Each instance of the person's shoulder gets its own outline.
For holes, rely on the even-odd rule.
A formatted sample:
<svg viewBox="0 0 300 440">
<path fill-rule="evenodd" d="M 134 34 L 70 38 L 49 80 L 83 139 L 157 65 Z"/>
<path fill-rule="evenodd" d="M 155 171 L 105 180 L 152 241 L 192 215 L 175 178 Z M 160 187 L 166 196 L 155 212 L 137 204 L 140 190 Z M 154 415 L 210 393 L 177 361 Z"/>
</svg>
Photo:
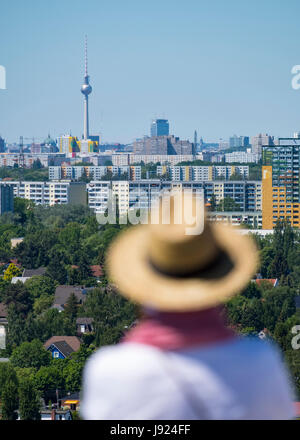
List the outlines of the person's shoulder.
<svg viewBox="0 0 300 440">
<path fill-rule="evenodd" d="M 99 372 L 99 369 L 109 371 L 111 373 L 116 372 L 119 370 L 125 371 L 127 370 L 132 371 L 140 369 L 142 365 L 144 371 L 146 368 L 151 368 L 152 364 L 156 362 L 157 356 L 159 356 L 159 351 L 157 348 L 141 344 L 131 343 L 121 343 L 111 346 L 103 347 L 97 350 L 89 359 L 86 365 L 90 372 L 95 371 Z"/>
<path fill-rule="evenodd" d="M 240 350 L 244 350 L 250 353 L 254 353 L 256 356 L 260 353 L 264 355 L 279 355 L 279 349 L 277 345 L 274 341 L 267 339 L 261 339 L 258 337 L 245 336 L 236 339 L 235 349 Z"/>
<path fill-rule="evenodd" d="M 246 357 L 255 357 L 257 361 L 260 357 L 265 358 L 279 359 L 281 357 L 279 348 L 275 342 L 271 340 L 263 339 L 263 340 L 258 337 L 244 336 L 235 339 L 227 348 L 234 352 L 243 354 Z M 223 347 L 226 349 L 226 346 Z"/>
<path fill-rule="evenodd" d="M 188 357 L 196 358 L 200 361 L 207 362 L 218 362 L 225 358 L 229 366 L 233 363 L 242 365 L 246 368 L 248 364 L 249 368 L 255 364 L 256 366 L 263 365 L 270 365 L 276 363 L 280 363 L 282 357 L 279 349 L 276 344 L 271 341 L 263 340 L 257 337 L 239 336 L 230 340 L 224 341 L 214 344 L 186 349 L 182 353 L 184 358 L 190 359 Z"/>
<path fill-rule="evenodd" d="M 249 337 L 245 336 L 237 339 L 235 343 L 232 344 L 230 350 L 228 346 L 227 354 L 230 353 L 232 360 L 238 362 L 248 369 L 254 368 L 264 374 L 270 374 L 271 371 L 279 373 L 286 369 L 282 352 L 277 344 L 271 339 L 261 339 L 257 337 Z"/>
</svg>

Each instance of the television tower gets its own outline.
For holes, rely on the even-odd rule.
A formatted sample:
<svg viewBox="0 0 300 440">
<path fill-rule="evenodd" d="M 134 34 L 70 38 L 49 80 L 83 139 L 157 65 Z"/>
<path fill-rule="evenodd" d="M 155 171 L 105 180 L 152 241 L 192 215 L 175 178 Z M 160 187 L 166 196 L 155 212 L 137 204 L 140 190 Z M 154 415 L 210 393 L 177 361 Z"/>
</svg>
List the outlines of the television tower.
<svg viewBox="0 0 300 440">
<path fill-rule="evenodd" d="M 85 69 L 84 82 L 82 86 L 81 87 L 81 92 L 84 96 L 84 140 L 87 140 L 89 137 L 89 123 L 88 104 L 88 95 L 92 92 L 92 88 L 90 84 L 89 83 L 88 66 L 87 47 L 87 36 L 85 36 Z"/>
</svg>

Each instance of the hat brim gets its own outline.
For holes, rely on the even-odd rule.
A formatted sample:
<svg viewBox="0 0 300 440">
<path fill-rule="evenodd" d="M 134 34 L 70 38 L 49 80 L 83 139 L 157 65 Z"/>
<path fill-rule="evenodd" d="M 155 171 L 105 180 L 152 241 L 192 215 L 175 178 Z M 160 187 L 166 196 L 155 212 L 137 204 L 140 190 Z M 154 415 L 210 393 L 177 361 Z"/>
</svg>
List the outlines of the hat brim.
<svg viewBox="0 0 300 440">
<path fill-rule="evenodd" d="M 107 267 L 109 277 L 122 295 L 135 302 L 154 309 L 168 311 L 185 311 L 205 309 L 222 303 L 241 291 L 248 283 L 258 267 L 258 254 L 253 240 L 247 236 L 238 233 L 231 227 L 218 224 L 211 224 L 214 236 L 219 247 L 228 257 L 231 262 L 231 269 L 222 275 L 217 275 L 218 271 L 222 274 L 222 268 L 215 266 L 216 276 L 205 277 L 205 273 L 187 277 L 178 277 L 166 275 L 156 270 L 149 262 L 148 243 L 150 239 L 148 225 L 141 225 L 135 226 L 120 234 L 110 248 L 107 257 Z"/>
</svg>

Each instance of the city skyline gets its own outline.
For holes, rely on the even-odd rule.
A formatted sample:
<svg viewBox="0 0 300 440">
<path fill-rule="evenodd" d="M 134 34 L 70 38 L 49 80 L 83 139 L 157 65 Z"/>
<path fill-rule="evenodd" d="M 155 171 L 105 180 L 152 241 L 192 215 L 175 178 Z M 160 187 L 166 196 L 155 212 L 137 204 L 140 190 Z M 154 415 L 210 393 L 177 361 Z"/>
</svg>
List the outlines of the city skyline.
<svg viewBox="0 0 300 440">
<path fill-rule="evenodd" d="M 291 88 L 292 67 L 300 63 L 297 45 L 300 35 L 296 22 L 300 5 L 290 0 L 291 8 L 283 10 L 279 1 L 252 2 L 244 6 L 235 1 L 226 2 L 226 8 L 221 1 L 188 2 L 190 8 L 167 1 L 162 5 L 155 1 L 149 6 L 133 1 L 128 4 L 117 2 L 112 6 L 105 2 L 100 6 L 96 1 L 52 2 L 51 7 L 31 1 L 25 3 L 15 0 L 2 7 L 3 24 L 0 31 L 1 41 L 0 64 L 6 68 L 8 89 L 0 91 L 1 135 L 9 142 L 18 142 L 19 136 L 43 138 L 49 133 L 55 138 L 70 131 L 81 139 L 83 133 L 82 120 L 82 98 L 78 92 L 83 70 L 82 53 L 84 34 L 89 37 L 89 64 L 93 79 L 93 93 L 90 105 L 90 134 L 102 134 L 102 142 L 129 143 L 148 134 L 152 119 L 161 118 L 170 120 L 170 133 L 192 141 L 194 131 L 208 142 L 228 138 L 234 134 L 251 136 L 260 133 L 268 133 L 277 137 L 291 136 L 300 129 L 300 92 Z M 14 33 L 9 25 L 14 22 Z"/>
</svg>

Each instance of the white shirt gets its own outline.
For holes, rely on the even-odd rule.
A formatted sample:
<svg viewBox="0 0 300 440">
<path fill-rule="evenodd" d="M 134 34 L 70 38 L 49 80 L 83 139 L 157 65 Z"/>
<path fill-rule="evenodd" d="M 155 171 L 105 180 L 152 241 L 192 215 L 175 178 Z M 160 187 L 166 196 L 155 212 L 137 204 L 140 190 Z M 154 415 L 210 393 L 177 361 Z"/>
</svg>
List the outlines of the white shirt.
<svg viewBox="0 0 300 440">
<path fill-rule="evenodd" d="M 133 343 L 126 343 L 101 348 L 88 360 L 84 371 L 82 401 L 80 411 L 83 418 L 87 420 L 177 420 L 210 419 L 290 419 L 294 417 L 293 398 L 287 373 L 276 350 L 266 342 L 252 338 L 239 338 L 225 342 L 177 351 L 163 351 L 152 346 Z"/>
</svg>

